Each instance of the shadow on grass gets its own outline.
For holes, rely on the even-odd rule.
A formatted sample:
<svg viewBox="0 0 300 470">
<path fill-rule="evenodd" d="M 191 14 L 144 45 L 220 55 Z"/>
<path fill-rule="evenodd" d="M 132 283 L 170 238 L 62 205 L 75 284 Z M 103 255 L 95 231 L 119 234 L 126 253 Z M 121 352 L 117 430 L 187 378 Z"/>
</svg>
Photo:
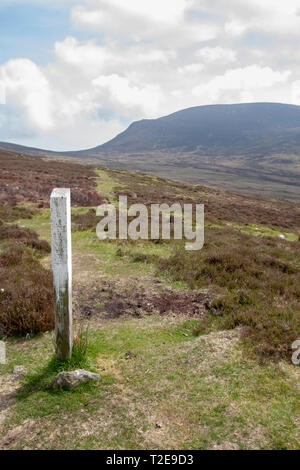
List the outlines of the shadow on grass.
<svg viewBox="0 0 300 470">
<path fill-rule="evenodd" d="M 21 400 L 29 397 L 30 395 L 39 391 L 45 391 L 51 394 L 56 395 L 66 390 L 63 389 L 59 390 L 53 390 L 50 388 L 50 384 L 53 378 L 59 373 L 65 371 L 69 371 L 77 369 L 92 369 L 92 368 L 87 356 L 88 343 L 87 338 L 87 333 L 81 334 L 78 342 L 74 344 L 71 359 L 64 361 L 58 360 L 55 354 L 44 367 L 37 372 L 32 374 L 27 374 L 24 385 L 19 389 L 16 395 L 16 399 Z"/>
</svg>

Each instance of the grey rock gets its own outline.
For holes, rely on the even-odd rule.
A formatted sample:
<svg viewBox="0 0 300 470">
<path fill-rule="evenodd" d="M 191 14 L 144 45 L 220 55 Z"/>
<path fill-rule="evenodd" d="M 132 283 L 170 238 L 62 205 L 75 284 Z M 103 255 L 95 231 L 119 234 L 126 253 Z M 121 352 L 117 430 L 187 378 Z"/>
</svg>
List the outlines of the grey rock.
<svg viewBox="0 0 300 470">
<path fill-rule="evenodd" d="M 18 366 L 14 366 L 13 373 L 14 378 L 17 379 L 25 376 L 25 368 L 23 366 L 17 365 Z"/>
<path fill-rule="evenodd" d="M 65 372 L 60 372 L 53 380 L 50 385 L 50 388 L 55 389 L 59 388 L 63 388 L 70 389 L 82 384 L 86 383 L 90 381 L 100 381 L 101 379 L 100 375 L 84 370 L 78 369 L 77 370 Z"/>
</svg>

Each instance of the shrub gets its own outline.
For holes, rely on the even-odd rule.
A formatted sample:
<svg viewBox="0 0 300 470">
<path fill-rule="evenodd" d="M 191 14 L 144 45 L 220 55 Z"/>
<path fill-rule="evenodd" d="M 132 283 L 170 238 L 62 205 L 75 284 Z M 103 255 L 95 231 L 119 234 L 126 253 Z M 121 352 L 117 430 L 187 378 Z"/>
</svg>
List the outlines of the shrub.
<svg viewBox="0 0 300 470">
<path fill-rule="evenodd" d="M 64 162 L 53 159 L 44 159 L 36 156 L 32 157 L 2 150 L 0 150 L 0 164 L 1 168 L 0 179 L 0 193 L 1 201 L 5 202 L 6 207 L 15 205 L 18 203 L 26 201 L 36 204 L 40 207 L 49 207 L 49 199 L 52 189 L 56 187 L 67 187 L 71 188 L 71 195 L 72 205 L 83 206 L 97 206 L 102 203 L 102 199 L 97 190 L 97 184 L 95 180 L 96 175 L 92 167 L 69 162 Z M 10 220 L 14 220 L 24 216 L 22 215 Z"/>
<path fill-rule="evenodd" d="M 218 293 L 214 301 L 207 305 L 207 315 L 199 324 L 198 332 L 209 331 L 213 324 L 221 329 L 230 329 L 239 326 L 245 327 L 245 338 L 253 344 L 256 353 L 260 358 L 271 357 L 275 359 L 290 358 L 292 353 L 291 346 L 294 340 L 300 337 L 300 271 L 299 264 L 298 243 L 265 238 L 252 237 L 225 227 L 221 229 L 209 229 L 206 233 L 206 244 L 202 251 L 194 252 L 187 252 L 181 245 L 175 254 L 166 259 L 157 259 L 159 271 L 163 270 L 174 280 L 187 282 L 190 287 L 195 288 L 209 287 Z"/>
<path fill-rule="evenodd" d="M 20 219 L 31 219 L 36 211 L 36 210 L 28 207 L 13 205 L 14 206 L 9 205 L 0 203 L 0 219 L 11 222 Z"/>
<path fill-rule="evenodd" d="M 0 256 L 0 335 L 5 336 L 35 334 L 51 330 L 54 328 L 53 287 L 52 275 L 51 272 L 43 268 L 39 262 L 36 251 L 25 245 L 22 241 L 16 240 L 11 240 L 6 243 Z"/>
<path fill-rule="evenodd" d="M 8 278 L 2 285 L 4 286 L 0 294 L 0 330 L 3 336 L 34 334 L 54 329 L 54 324 L 52 278 L 51 274 L 38 265 L 29 267 L 21 266 L 10 270 Z"/>
<path fill-rule="evenodd" d="M 72 229 L 75 230 L 81 231 L 88 230 L 96 230 L 96 226 L 99 220 L 99 218 L 97 218 L 95 209 L 90 209 L 86 212 L 82 213 L 77 213 L 72 215 Z"/>
<path fill-rule="evenodd" d="M 15 224 L 2 224 L 0 227 L 0 240 L 17 240 L 22 241 L 25 245 L 34 249 L 41 253 L 50 253 L 51 249 L 49 243 L 45 240 L 39 240 L 37 233 L 27 228 L 19 226 Z"/>
</svg>

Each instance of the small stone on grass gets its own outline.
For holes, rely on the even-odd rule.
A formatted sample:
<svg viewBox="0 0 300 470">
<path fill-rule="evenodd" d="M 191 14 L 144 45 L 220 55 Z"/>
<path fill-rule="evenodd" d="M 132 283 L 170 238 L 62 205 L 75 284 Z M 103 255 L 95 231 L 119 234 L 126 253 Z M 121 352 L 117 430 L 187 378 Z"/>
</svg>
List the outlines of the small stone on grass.
<svg viewBox="0 0 300 470">
<path fill-rule="evenodd" d="M 18 366 L 14 366 L 13 373 L 13 378 L 16 379 L 20 378 L 25 377 L 25 368 L 23 366 L 17 365 Z"/>
<path fill-rule="evenodd" d="M 85 370 L 77 369 L 77 370 L 65 372 L 60 372 L 53 380 L 50 385 L 50 388 L 54 389 L 63 388 L 70 389 L 91 381 L 95 381 L 99 382 L 101 379 L 100 375 Z"/>
</svg>

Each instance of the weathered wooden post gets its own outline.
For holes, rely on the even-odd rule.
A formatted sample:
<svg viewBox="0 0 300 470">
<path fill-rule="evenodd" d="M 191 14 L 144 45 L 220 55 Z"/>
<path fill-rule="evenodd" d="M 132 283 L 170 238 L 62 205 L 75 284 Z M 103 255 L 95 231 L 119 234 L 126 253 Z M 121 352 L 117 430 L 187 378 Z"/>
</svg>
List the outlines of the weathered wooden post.
<svg viewBox="0 0 300 470">
<path fill-rule="evenodd" d="M 0 341 L 0 364 L 6 364 L 6 344 L 2 341 Z"/>
<path fill-rule="evenodd" d="M 52 263 L 54 287 L 55 320 L 56 342 L 56 354 L 58 359 L 62 360 L 66 360 L 70 358 L 72 353 L 72 263 L 71 236 L 71 216 L 70 189 L 61 188 L 57 188 L 52 191 L 50 200 L 52 251 Z"/>
</svg>

